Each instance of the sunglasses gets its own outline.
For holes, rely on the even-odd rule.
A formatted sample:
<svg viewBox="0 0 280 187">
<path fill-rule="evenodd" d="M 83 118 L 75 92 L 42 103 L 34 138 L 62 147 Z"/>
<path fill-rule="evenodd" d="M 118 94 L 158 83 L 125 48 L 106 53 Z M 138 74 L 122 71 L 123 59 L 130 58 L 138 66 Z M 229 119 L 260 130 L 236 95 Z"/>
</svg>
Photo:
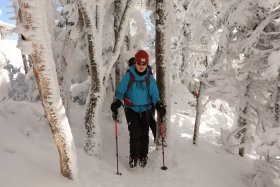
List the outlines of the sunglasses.
<svg viewBox="0 0 280 187">
<path fill-rule="evenodd" d="M 137 62 L 135 63 L 139 66 L 146 66 L 148 64 L 145 62 Z"/>
<path fill-rule="evenodd" d="M 135 63 L 139 66 L 146 66 L 147 64 L 147 63 L 143 57 L 141 60 L 141 62 L 137 62 Z"/>
</svg>

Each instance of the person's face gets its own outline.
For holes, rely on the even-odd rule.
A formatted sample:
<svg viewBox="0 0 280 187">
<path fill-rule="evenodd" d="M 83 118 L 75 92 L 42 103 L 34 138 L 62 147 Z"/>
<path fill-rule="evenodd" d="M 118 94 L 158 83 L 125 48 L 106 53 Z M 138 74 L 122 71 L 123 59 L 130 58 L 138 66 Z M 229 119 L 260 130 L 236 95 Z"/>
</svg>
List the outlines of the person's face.
<svg viewBox="0 0 280 187">
<path fill-rule="evenodd" d="M 141 61 L 140 62 L 136 62 L 136 67 L 137 71 L 141 73 L 144 72 L 147 67 L 147 61 L 146 63 L 145 58 L 141 58 Z"/>
</svg>

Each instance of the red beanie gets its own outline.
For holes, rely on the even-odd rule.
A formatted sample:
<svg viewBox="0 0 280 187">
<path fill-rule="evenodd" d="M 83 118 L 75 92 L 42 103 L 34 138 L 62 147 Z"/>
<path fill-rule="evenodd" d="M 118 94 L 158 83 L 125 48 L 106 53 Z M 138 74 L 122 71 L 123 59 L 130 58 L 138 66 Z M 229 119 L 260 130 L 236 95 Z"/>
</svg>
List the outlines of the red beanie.
<svg viewBox="0 0 280 187">
<path fill-rule="evenodd" d="M 149 56 L 147 52 L 143 50 L 139 50 L 135 55 L 135 62 L 146 62 L 147 65 L 149 62 Z"/>
</svg>

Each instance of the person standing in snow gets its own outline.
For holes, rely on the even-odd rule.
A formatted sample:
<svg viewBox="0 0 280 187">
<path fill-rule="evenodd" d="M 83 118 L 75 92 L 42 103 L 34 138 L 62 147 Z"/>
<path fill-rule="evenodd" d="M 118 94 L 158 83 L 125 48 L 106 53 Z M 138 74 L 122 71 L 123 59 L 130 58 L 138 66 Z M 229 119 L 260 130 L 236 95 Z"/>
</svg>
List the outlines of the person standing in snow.
<svg viewBox="0 0 280 187">
<path fill-rule="evenodd" d="M 124 106 L 128 127 L 130 139 L 129 141 L 130 147 L 129 166 L 132 168 L 136 167 L 138 160 L 141 167 L 145 167 L 147 163 L 148 158 L 149 136 L 149 124 L 152 113 L 152 105 L 154 105 L 162 119 L 165 115 L 166 111 L 165 107 L 161 104 L 159 96 L 158 88 L 154 78 L 151 73 L 148 67 L 149 60 L 149 56 L 147 52 L 143 50 L 139 50 L 135 55 L 135 64 L 126 72 L 118 86 L 115 95 L 115 99 L 111 105 L 111 109 L 113 113 L 113 119 L 117 121 L 118 112 L 118 108 L 122 105 L 122 101 L 124 102 Z"/>
<path fill-rule="evenodd" d="M 157 125 L 155 118 L 155 108 L 152 102 L 151 114 L 149 124 L 150 130 L 151 128 L 154 139 L 154 143 L 156 139 L 156 123 Z M 128 60 L 128 64 L 129 68 L 133 66 L 134 64 L 135 66 L 135 57 L 133 57 Z M 153 74 L 152 68 L 148 63 L 147 67 L 150 73 Z"/>
</svg>

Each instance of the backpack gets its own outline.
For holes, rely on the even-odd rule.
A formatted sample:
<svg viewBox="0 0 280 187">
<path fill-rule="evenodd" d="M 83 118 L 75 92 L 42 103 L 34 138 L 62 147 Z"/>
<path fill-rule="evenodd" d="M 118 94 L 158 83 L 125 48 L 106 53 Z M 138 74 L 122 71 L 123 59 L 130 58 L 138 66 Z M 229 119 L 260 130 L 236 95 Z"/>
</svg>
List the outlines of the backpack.
<svg viewBox="0 0 280 187">
<path fill-rule="evenodd" d="M 130 76 L 130 77 L 127 87 L 127 92 L 129 90 L 135 81 L 135 76 L 134 78 L 133 72 L 132 74 L 128 68 L 127 72 L 129 72 Z M 150 82 L 150 78 L 151 74 L 152 74 L 150 70 L 149 71 L 145 79 L 146 85 L 148 89 L 148 87 Z"/>
<path fill-rule="evenodd" d="M 128 91 L 129 90 L 135 81 L 135 77 L 132 72 L 128 69 L 127 72 L 129 72 L 130 76 L 129 82 L 128 82 L 127 86 L 127 90 L 125 94 L 126 96 Z M 150 76 L 152 75 L 152 71 L 151 66 L 147 65 L 149 66 L 147 67 L 149 70 L 146 77 L 145 78 L 146 85 L 148 90 L 148 94 L 149 92 Z M 124 100 L 124 104 L 128 106 L 133 106 L 133 102 L 127 97 L 125 97 Z"/>
</svg>

